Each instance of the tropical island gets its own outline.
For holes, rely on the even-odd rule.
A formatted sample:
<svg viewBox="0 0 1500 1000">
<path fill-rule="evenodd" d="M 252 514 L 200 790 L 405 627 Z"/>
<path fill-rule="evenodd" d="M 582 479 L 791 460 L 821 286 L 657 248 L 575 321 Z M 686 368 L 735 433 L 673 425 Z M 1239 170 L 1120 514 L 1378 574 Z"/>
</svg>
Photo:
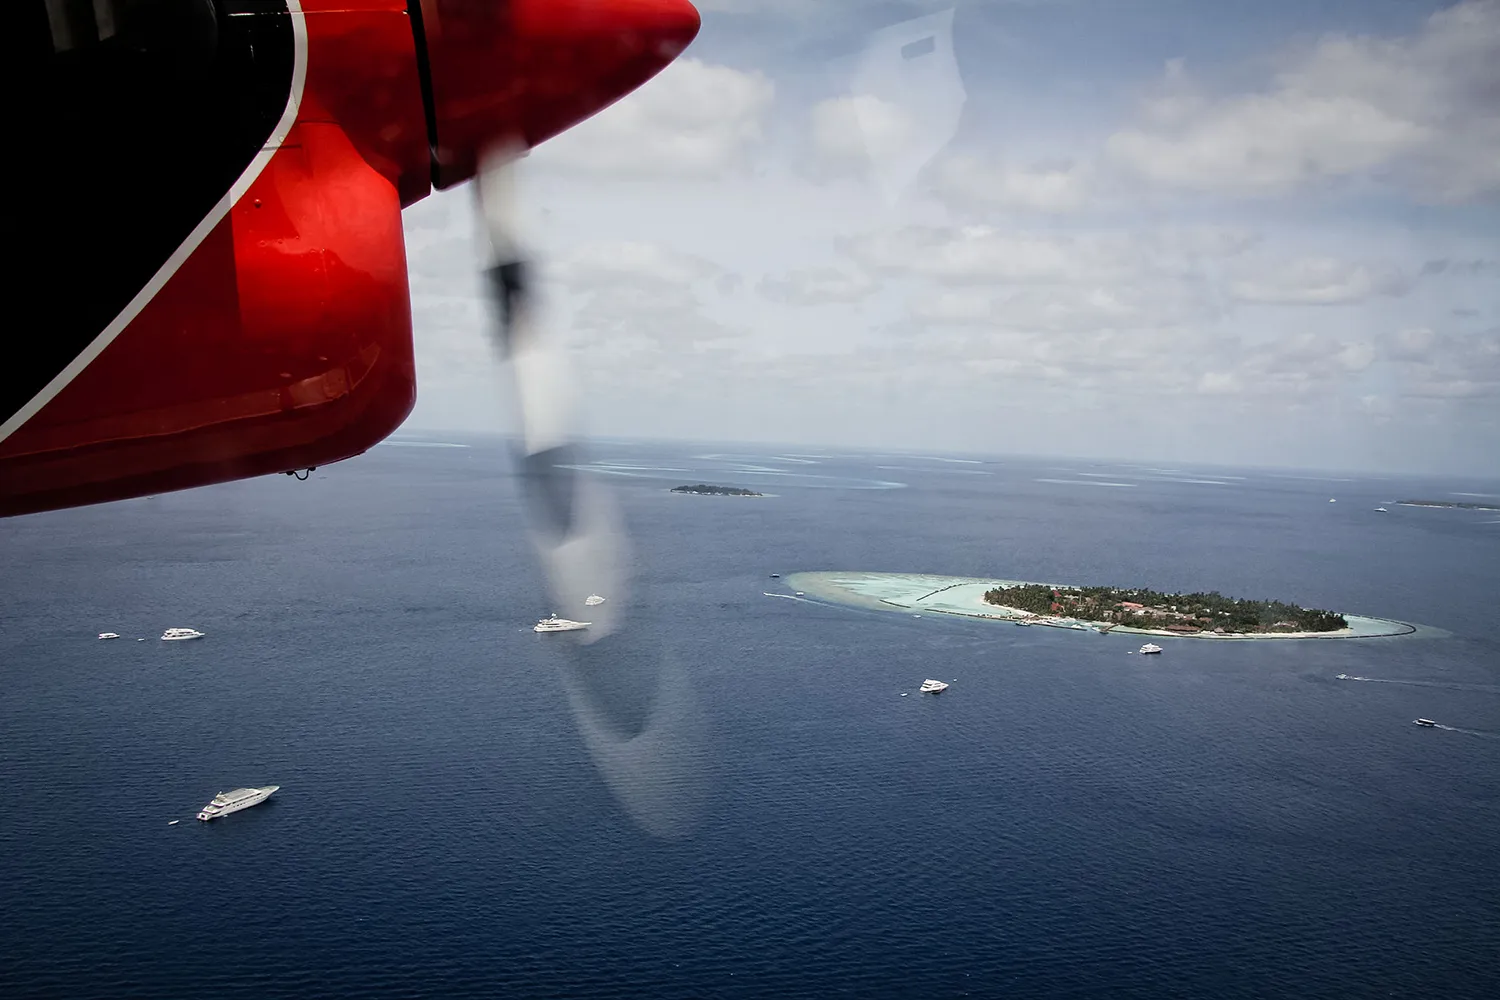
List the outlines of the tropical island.
<svg viewBox="0 0 1500 1000">
<path fill-rule="evenodd" d="M 1500 511 L 1500 506 L 1474 503 L 1470 502 L 1461 502 L 1426 500 L 1403 500 L 1395 502 L 1401 506 L 1447 508 L 1486 511 Z"/>
<path fill-rule="evenodd" d="M 905 614 L 919 619 L 953 618 L 1093 633 L 1171 637 L 1201 641 L 1269 641 L 1347 639 L 1439 634 L 1437 630 L 1389 619 L 1354 614 L 1303 609 L 1287 602 L 1239 600 L 1214 593 L 1169 594 L 1142 588 L 1083 587 L 1065 584 L 997 578 L 957 577 L 934 574 L 855 571 L 787 573 L 783 582 L 790 590 L 813 599 L 868 610 Z"/>
<path fill-rule="evenodd" d="M 764 494 L 741 488 L 703 484 L 677 486 L 670 491 L 676 493 L 700 495 L 752 497 L 764 497 Z"/>
<path fill-rule="evenodd" d="M 1017 584 L 988 589 L 983 596 L 987 604 L 1024 611 L 1038 616 L 1060 616 L 1097 625 L 1125 625 L 1139 629 L 1162 630 L 1183 634 L 1208 632 L 1226 634 L 1324 633 L 1348 629 L 1349 623 L 1342 614 L 1305 608 L 1279 601 L 1228 598 L 1216 592 L 1164 593 L 1144 588 L 1080 587 L 1054 587 L 1043 584 Z"/>
</svg>

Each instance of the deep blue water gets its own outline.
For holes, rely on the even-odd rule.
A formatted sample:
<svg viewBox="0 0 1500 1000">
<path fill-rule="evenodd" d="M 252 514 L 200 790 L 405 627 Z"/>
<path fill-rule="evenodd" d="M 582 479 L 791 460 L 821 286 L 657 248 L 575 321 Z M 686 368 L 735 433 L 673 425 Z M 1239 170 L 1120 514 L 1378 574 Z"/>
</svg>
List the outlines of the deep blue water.
<svg viewBox="0 0 1500 1000">
<path fill-rule="evenodd" d="M 505 452 L 494 442 L 463 448 L 383 447 L 299 483 L 283 477 L 0 522 L 0 996 L 1067 997 L 1485 995 L 1500 978 L 1500 514 L 1373 506 L 1415 494 L 1500 493 L 1494 481 L 1311 480 L 1223 470 L 1159 473 L 1062 461 L 938 462 L 906 455 L 787 459 L 726 447 L 763 471 L 700 458 L 710 447 L 600 445 L 599 460 L 688 470 L 613 476 L 639 558 L 631 628 L 591 648 L 528 631 L 544 606 Z M 1375 640 L 1244 643 L 1169 641 L 1160 659 L 1127 655 L 1140 639 L 869 612 L 762 597 L 773 571 L 880 570 L 1211 589 L 1422 623 L 1448 635 Z M 269 782 L 283 787 L 266 805 L 206 825 L 191 817 L 219 789 Z M 644 731 L 636 763 L 583 741 L 579 707 L 619 738 Z M 759 487 L 778 496 L 755 500 L 670 495 L 667 486 L 700 481 Z M 954 682 L 942 698 L 899 697 L 929 675 Z M 161 629 L 185 624 L 208 633 L 201 642 L 159 643 Z M 1454 727 L 1421 730 L 1417 715 Z"/>
</svg>

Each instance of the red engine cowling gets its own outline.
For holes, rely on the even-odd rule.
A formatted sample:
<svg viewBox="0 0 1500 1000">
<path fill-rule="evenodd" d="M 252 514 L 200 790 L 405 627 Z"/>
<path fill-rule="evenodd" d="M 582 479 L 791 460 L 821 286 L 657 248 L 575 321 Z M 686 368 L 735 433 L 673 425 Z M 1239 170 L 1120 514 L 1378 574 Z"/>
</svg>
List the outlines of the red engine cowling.
<svg viewBox="0 0 1500 1000">
<path fill-rule="evenodd" d="M 425 0 L 287 0 L 162 0 L 130 8 L 157 15 L 89 34 L 86 2 L 69 5 L 70 30 L 36 37 L 36 68 L 47 94 L 26 126 L 55 157 L 39 171 L 37 206 L 74 205 L 76 222 L 40 210 L 20 228 L 40 233 L 37 251 L 20 276 L 40 315 L 56 317 L 35 358 L 18 362 L 0 381 L 0 516 L 61 508 L 328 464 L 359 454 L 400 426 L 415 401 L 411 320 L 400 210 L 430 192 L 469 179 L 482 145 L 502 136 L 535 145 L 616 101 L 676 58 L 698 31 L 698 14 L 686 0 Z M 120 197 L 79 198 L 99 178 L 98 149 L 117 154 L 102 170 L 119 178 Z"/>
</svg>

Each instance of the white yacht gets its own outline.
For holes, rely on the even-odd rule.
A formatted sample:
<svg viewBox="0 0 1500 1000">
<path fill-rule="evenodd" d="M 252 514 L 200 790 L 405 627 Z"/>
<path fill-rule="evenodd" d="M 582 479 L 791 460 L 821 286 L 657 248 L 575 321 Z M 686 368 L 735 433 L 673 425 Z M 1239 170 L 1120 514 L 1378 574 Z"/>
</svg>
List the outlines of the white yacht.
<svg viewBox="0 0 1500 1000">
<path fill-rule="evenodd" d="M 105 640 L 116 639 L 120 637 L 119 633 L 108 632 L 98 634 L 98 640 Z"/>
<path fill-rule="evenodd" d="M 598 595 L 590 595 L 584 602 L 586 606 L 596 606 L 605 603 L 605 598 Z"/>
<path fill-rule="evenodd" d="M 160 638 L 165 641 L 171 641 L 195 639 L 201 638 L 206 634 L 191 628 L 167 628 Z"/>
<path fill-rule="evenodd" d="M 579 630 L 586 628 L 593 623 L 587 622 L 581 622 L 564 619 L 555 614 L 550 617 L 542 619 L 536 623 L 533 629 L 537 633 Z"/>
<path fill-rule="evenodd" d="M 261 803 L 278 790 L 280 786 L 267 786 L 258 788 L 238 788 L 228 792 L 221 792 L 196 815 L 199 821 L 208 821 Z"/>
<path fill-rule="evenodd" d="M 1436 727 L 1437 723 L 1431 719 L 1419 718 L 1413 721 L 1415 725 L 1426 727 Z"/>
<path fill-rule="evenodd" d="M 1147 643 L 1140 648 L 1140 654 L 1159 654 L 1163 651 L 1161 646 L 1151 643 Z"/>
<path fill-rule="evenodd" d="M 947 683 L 932 679 L 925 679 L 919 689 L 919 693 L 930 693 L 937 694 L 942 692 L 950 686 Z"/>
</svg>

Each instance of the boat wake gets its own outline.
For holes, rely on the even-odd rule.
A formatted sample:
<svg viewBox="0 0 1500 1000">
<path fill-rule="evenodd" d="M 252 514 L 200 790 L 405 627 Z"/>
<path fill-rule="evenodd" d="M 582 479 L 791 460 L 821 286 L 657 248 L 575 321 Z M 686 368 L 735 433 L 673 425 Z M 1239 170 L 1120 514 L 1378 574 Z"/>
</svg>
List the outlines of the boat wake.
<svg viewBox="0 0 1500 1000">
<path fill-rule="evenodd" d="M 1457 682 L 1449 682 L 1365 677 L 1340 673 L 1335 679 L 1350 681 L 1424 687 L 1450 690 L 1469 691 L 1496 694 L 1500 694 L 1500 685 L 1476 684 Z"/>
<path fill-rule="evenodd" d="M 1439 723 L 1432 727 L 1441 730 L 1475 736 L 1482 738 L 1494 740 L 1500 740 L 1500 733 L 1473 730 L 1465 728 L 1446 725 Z"/>
</svg>

